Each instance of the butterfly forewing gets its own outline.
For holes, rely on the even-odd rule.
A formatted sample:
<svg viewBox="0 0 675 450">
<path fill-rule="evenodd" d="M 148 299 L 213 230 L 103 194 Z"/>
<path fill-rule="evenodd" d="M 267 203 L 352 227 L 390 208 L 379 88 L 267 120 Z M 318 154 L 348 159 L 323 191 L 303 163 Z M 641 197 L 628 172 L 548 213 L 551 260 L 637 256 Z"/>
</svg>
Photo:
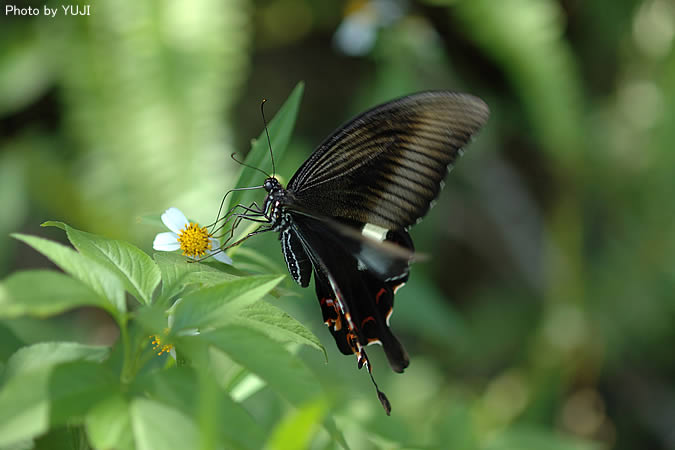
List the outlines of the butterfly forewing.
<svg viewBox="0 0 675 450">
<path fill-rule="evenodd" d="M 412 225 L 427 212 L 430 203 L 437 195 L 448 168 L 452 166 L 471 137 L 487 120 L 489 112 L 486 103 L 470 95 L 445 92 L 424 92 L 389 102 L 364 113 L 345 125 L 324 141 L 294 175 L 288 186 L 288 191 L 294 194 L 294 202 L 321 215 L 361 223 L 369 223 L 389 229 L 398 229 Z"/>
</svg>

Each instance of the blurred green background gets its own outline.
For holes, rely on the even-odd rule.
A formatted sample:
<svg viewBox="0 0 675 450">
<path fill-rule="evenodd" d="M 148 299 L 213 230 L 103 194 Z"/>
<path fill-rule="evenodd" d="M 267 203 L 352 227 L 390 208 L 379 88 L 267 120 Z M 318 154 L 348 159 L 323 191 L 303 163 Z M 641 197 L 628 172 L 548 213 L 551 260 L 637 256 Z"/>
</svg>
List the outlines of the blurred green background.
<svg viewBox="0 0 675 450">
<path fill-rule="evenodd" d="M 353 448 L 675 449 L 675 151 L 675 4 L 670 0 L 454 0 L 379 0 L 344 2 L 333 0 L 228 0 L 162 1 L 94 0 L 90 16 L 16 16 L 0 14 L 0 274 L 50 263 L 8 236 L 14 230 L 64 240 L 60 231 L 38 228 L 45 219 L 61 220 L 86 231 L 129 240 L 149 252 L 156 228 L 140 219 L 175 205 L 203 224 L 214 220 L 221 197 L 234 183 L 238 169 L 229 154 L 244 154 L 263 127 L 258 106 L 264 96 L 270 118 L 300 79 L 306 82 L 305 93 L 290 149 L 277 166 L 285 181 L 328 133 L 353 115 L 376 103 L 419 90 L 447 89 L 474 93 L 491 105 L 492 118 L 452 173 L 435 208 L 412 233 L 417 249 L 431 258 L 413 267 L 411 281 L 399 292 L 392 325 L 411 355 L 411 365 L 404 375 L 391 374 L 379 349 L 371 350 L 378 382 L 393 403 L 393 417 L 384 417 L 365 372 L 356 370 L 354 358 L 340 356 L 323 324 L 313 291 L 286 285 L 300 296 L 280 299 L 279 304 L 316 331 L 329 351 L 328 365 L 311 351 L 301 353 L 335 392 L 338 423 Z M 88 311 L 38 325 L 27 322 L 1 324 L 2 331 L 28 343 L 56 337 L 107 343 L 116 336 L 104 316 Z M 263 390 L 246 405 L 258 417 L 273 424 L 287 407 Z M 281 274 L 286 269 L 274 236 L 262 236 L 249 244 L 269 254 Z M 44 2 L 16 1 L 15 5 L 43 8 Z"/>
</svg>

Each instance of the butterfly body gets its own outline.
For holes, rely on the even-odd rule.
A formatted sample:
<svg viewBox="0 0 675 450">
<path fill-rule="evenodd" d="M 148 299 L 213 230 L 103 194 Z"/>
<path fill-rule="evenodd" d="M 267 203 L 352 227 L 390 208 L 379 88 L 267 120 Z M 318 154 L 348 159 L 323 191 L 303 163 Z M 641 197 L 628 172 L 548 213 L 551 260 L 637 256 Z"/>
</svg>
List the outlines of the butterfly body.
<svg viewBox="0 0 675 450">
<path fill-rule="evenodd" d="M 487 120 L 490 111 L 483 101 L 470 95 L 441 91 L 433 91 L 406 96 L 371 109 L 341 127 L 324 141 L 302 165 L 284 188 L 276 178 L 268 177 L 263 185 L 268 194 L 259 213 L 268 223 L 264 231 L 278 231 L 283 255 L 292 278 L 303 287 L 307 287 L 312 276 L 324 320 L 342 354 L 356 354 L 359 368 L 365 365 L 372 377 L 371 365 L 364 347 L 374 343 L 381 344 L 393 370 L 401 373 L 409 364 L 408 354 L 390 329 L 389 321 L 393 310 L 395 293 L 409 278 L 409 263 L 414 259 L 414 246 L 407 230 L 424 216 L 441 189 L 444 177 L 462 153 L 462 148 Z M 379 398 L 388 414 L 391 408 L 388 400 L 375 384 Z"/>
</svg>

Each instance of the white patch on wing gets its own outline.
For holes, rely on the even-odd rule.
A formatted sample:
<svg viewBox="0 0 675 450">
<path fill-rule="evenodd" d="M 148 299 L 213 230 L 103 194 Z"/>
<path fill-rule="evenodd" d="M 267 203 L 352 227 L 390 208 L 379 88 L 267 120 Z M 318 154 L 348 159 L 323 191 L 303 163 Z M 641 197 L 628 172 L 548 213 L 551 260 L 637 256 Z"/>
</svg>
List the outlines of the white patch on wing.
<svg viewBox="0 0 675 450">
<path fill-rule="evenodd" d="M 385 228 L 375 225 L 367 223 L 362 229 L 362 234 L 367 237 L 381 242 L 384 241 L 389 230 Z"/>
</svg>

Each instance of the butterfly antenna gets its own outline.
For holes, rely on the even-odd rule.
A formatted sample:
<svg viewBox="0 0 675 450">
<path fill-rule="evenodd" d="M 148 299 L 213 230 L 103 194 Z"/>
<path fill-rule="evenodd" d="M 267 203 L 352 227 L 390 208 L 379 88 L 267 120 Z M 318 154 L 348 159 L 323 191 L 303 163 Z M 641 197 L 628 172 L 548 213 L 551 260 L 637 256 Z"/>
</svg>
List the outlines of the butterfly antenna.
<svg viewBox="0 0 675 450">
<path fill-rule="evenodd" d="M 261 113 L 268 142 L 268 145 L 270 153 L 273 170 L 273 175 L 276 175 L 275 163 L 272 150 L 270 137 L 269 135 L 267 123 L 264 112 L 264 105 L 267 99 L 263 99 L 261 103 Z"/>
<path fill-rule="evenodd" d="M 244 166 L 258 171 L 265 175 L 265 176 L 269 178 L 270 176 L 269 174 L 261 169 L 245 163 L 242 161 L 238 160 L 235 156 L 237 154 L 236 152 L 231 154 L 231 158 L 236 162 L 239 164 Z"/>
</svg>

